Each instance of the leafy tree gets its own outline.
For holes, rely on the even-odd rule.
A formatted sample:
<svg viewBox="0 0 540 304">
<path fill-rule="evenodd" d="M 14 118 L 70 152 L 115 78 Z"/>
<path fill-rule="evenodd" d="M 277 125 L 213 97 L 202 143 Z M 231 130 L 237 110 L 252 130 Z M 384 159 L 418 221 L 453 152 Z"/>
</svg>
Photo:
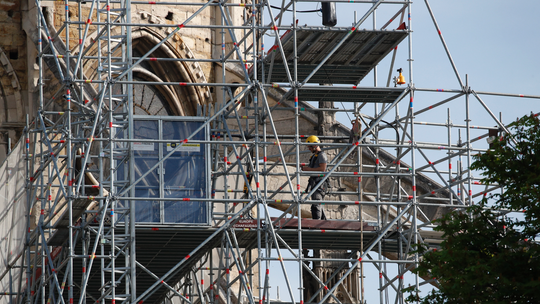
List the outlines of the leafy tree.
<svg viewBox="0 0 540 304">
<path fill-rule="evenodd" d="M 514 223 L 515 228 L 523 229 L 522 234 L 525 238 L 535 237 L 540 231 L 540 120 L 537 113 L 522 117 L 510 125 L 511 134 L 501 137 L 500 141 L 495 141 L 493 149 L 483 154 L 474 156 L 475 160 L 471 167 L 472 170 L 481 170 L 484 177 L 481 181 L 486 184 L 498 184 L 504 187 L 504 193 L 492 195 L 496 199 L 495 208 L 500 209 L 509 209 L 515 211 L 523 211 L 524 218 Z M 483 203 L 487 203 L 484 198 Z"/>
<path fill-rule="evenodd" d="M 424 255 L 415 272 L 425 278 L 430 277 L 435 278 L 439 288 L 422 297 L 412 288 L 406 289 L 410 294 L 407 300 L 427 303 L 540 303 L 540 244 L 534 240 L 540 231 L 540 121 L 537 115 L 532 114 L 523 117 L 509 126 L 510 134 L 504 135 L 494 142 L 491 150 L 475 156 L 471 169 L 482 171 L 484 184 L 497 184 L 504 188 L 504 193 L 484 197 L 480 203 L 463 211 L 453 211 L 438 220 L 437 230 L 444 232 L 440 250 L 430 250 L 424 245 L 419 245 L 416 251 Z M 509 212 L 522 212 L 523 216 L 515 218 L 506 217 Z"/>
</svg>

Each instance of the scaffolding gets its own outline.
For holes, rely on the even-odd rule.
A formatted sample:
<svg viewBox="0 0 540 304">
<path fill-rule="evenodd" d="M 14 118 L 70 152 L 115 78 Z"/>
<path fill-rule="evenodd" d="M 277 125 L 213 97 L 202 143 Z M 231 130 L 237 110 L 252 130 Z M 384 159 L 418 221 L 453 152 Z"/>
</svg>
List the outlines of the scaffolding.
<svg viewBox="0 0 540 304">
<path fill-rule="evenodd" d="M 437 285 L 436 279 L 419 277 L 410 272 L 421 258 L 412 245 L 422 242 L 436 248 L 441 240 L 431 222 L 450 210 L 463 209 L 491 191 L 503 191 L 498 185 L 483 185 L 469 168 L 473 154 L 488 150 L 486 139 L 507 131 L 502 119 L 492 112 L 481 95 L 536 98 L 540 96 L 476 92 L 460 77 L 442 35 L 438 35 L 459 83 L 459 89 L 418 89 L 413 82 L 412 34 L 411 1 L 340 1 L 342 5 L 359 6 L 364 14 L 349 27 L 323 27 L 316 25 L 298 25 L 297 10 L 302 1 L 283 2 L 276 8 L 264 1 L 151 2 L 143 1 L 64 1 L 65 13 L 47 11 L 48 2 L 36 0 L 39 106 L 36 117 L 28 120 L 23 139 L 2 167 L 2 188 L 10 232 L 8 245 L 3 247 L 2 302 L 7 303 L 165 303 L 269 303 L 278 301 L 296 303 L 365 303 L 365 268 L 372 267 L 378 273 L 377 292 L 381 302 L 405 303 L 402 289 L 408 285 Z M 199 75 L 183 81 L 146 77 L 137 69 L 154 64 L 185 67 L 211 64 L 216 72 L 210 82 Z M 183 31 L 197 31 L 211 28 L 217 51 L 208 58 L 198 58 L 179 40 Z M 315 132 L 322 140 L 322 148 L 329 156 L 327 172 L 302 171 L 307 156 L 305 138 Z M 199 101 L 193 109 L 144 106 L 154 98 L 169 101 L 178 92 L 187 92 Z M 159 23 L 150 12 L 155 7 L 186 7 L 186 18 Z M 135 28 L 159 29 L 165 36 L 137 49 L 133 44 Z M 407 83 L 399 86 L 395 65 L 397 46 L 407 44 Z M 389 70 L 386 85 L 365 85 L 367 75 L 376 74 L 382 61 Z M 329 221 L 311 220 L 309 205 L 322 203 L 332 216 Z M 417 111 L 413 106 L 416 94 L 430 93 L 430 105 Z M 327 180 L 331 183 L 324 201 L 313 201 L 311 197 Z M 193 22 L 208 9 L 215 13 L 213 25 Z M 285 287 L 288 300 L 275 299 L 271 293 L 274 283 Z M 174 57 L 161 50 L 175 40 L 182 54 Z M 450 106 L 464 116 L 465 124 L 452 123 Z M 335 122 L 336 113 L 350 115 L 351 126 Z M 308 191 L 304 191 L 309 176 L 323 177 Z M 471 115 L 471 102 L 481 106 L 484 115 Z M 142 17 L 149 22 L 134 23 L 135 6 Z M 435 28 L 441 33 L 426 0 Z M 441 116 L 439 109 L 445 105 L 450 109 Z M 210 91 L 215 91 L 215 101 L 211 102 Z M 371 29 L 362 28 L 372 19 Z M 267 52 L 264 43 L 273 45 Z M 241 25 L 233 16 L 241 16 Z M 482 125 L 473 125 L 473 117 Z"/>
</svg>

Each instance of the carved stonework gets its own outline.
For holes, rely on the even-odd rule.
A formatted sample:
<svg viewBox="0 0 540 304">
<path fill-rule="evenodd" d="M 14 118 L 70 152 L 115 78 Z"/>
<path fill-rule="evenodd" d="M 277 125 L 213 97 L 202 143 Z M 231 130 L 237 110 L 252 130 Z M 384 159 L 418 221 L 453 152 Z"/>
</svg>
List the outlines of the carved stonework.
<svg viewBox="0 0 540 304">
<path fill-rule="evenodd" d="M 304 301 L 307 303 L 320 288 L 321 290 L 311 302 L 315 303 L 321 301 L 328 291 L 332 289 L 340 279 L 344 277 L 346 273 L 350 268 L 350 262 L 343 266 L 343 262 L 323 261 L 318 261 L 313 263 L 312 272 L 324 283 L 328 282 L 325 289 L 311 274 L 304 270 L 303 274 L 304 288 Z M 360 303 L 360 287 L 359 283 L 360 269 L 357 265 L 351 272 L 335 290 L 332 294 L 342 303 L 351 303 L 356 304 Z M 314 258 L 329 259 L 345 259 L 350 258 L 350 252 L 343 251 L 323 250 L 314 250 Z M 326 299 L 325 303 L 337 303 L 336 299 L 330 296 Z"/>
</svg>

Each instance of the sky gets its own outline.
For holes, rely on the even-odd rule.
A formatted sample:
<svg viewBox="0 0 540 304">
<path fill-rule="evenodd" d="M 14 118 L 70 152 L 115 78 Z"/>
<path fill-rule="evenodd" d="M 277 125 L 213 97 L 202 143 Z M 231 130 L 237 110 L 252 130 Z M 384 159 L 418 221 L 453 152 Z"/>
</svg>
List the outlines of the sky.
<svg viewBox="0 0 540 304">
<path fill-rule="evenodd" d="M 468 77 L 470 88 L 477 92 L 489 92 L 540 96 L 540 61 L 539 57 L 540 41 L 538 18 L 540 11 L 540 0 L 505 1 L 499 0 L 455 0 L 449 1 L 431 0 L 430 5 L 455 66 L 463 82 Z M 412 26 L 412 66 L 414 86 L 418 88 L 443 89 L 460 89 L 459 83 L 426 6 L 426 1 L 418 0 L 412 6 L 411 18 Z M 540 112 L 540 99 L 516 98 L 480 95 L 481 99 L 497 118 L 502 117 L 502 122 L 506 124 L 530 112 Z M 459 99 L 414 118 L 418 121 L 445 123 L 449 112 L 453 124 L 465 124 L 465 97 Z M 352 26 L 355 9 L 359 19 L 370 6 L 363 4 L 337 3 L 338 26 Z M 479 101 L 471 96 L 469 105 L 471 125 L 496 126 L 495 122 Z M 415 140 L 446 143 L 447 139 L 447 128 L 433 127 L 415 128 Z M 380 303 L 377 271 L 366 269 L 366 303 Z M 415 112 L 451 96 L 449 93 L 425 93 L 419 92 L 415 95 L 414 106 Z M 410 82 L 409 67 L 408 40 L 399 45 L 394 69 L 403 68 L 406 81 Z M 321 16 L 316 13 L 298 14 L 299 24 L 321 25 Z M 377 11 L 377 25 L 384 24 L 396 10 L 396 6 L 389 5 L 389 10 L 382 8 Z M 390 61 L 384 60 L 378 70 L 377 82 L 379 86 L 385 85 Z M 289 300 L 282 278 L 275 278 L 273 284 L 280 287 L 281 300 Z M 308 10 L 320 7 L 320 3 L 301 3 L 298 10 Z M 372 73 L 361 82 L 359 86 L 373 86 L 374 78 Z M 456 143 L 459 135 L 465 137 L 465 133 L 452 129 L 451 142 Z M 350 118 L 343 114 L 337 118 L 343 123 L 349 125 Z M 373 23 L 371 18 L 358 28 L 371 28 Z M 475 144 L 480 150 L 488 145 L 483 140 Z M 487 131 L 471 131 L 471 136 L 480 136 Z M 408 104 L 403 103 L 399 112 L 404 114 Z M 294 279 L 297 269 L 293 268 L 289 273 Z M 431 151 L 428 157 L 441 157 Z M 272 1 L 273 5 L 280 6 L 282 1 Z M 273 287 L 272 298 L 276 295 Z M 419 163 L 427 160 L 419 158 Z M 423 293 L 431 288 L 425 287 Z"/>
</svg>

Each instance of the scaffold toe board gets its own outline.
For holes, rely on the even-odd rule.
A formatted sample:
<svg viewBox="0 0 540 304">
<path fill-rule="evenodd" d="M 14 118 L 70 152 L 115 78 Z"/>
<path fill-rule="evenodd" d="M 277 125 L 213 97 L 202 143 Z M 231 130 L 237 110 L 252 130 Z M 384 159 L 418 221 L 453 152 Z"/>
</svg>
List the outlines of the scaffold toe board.
<svg viewBox="0 0 540 304">
<path fill-rule="evenodd" d="M 302 230 L 302 248 L 316 250 L 360 250 L 363 248 L 367 248 L 378 236 L 378 231 L 363 231 L 364 237 L 363 242 L 358 238 L 358 234 L 354 231 L 338 230 L 326 230 L 315 229 L 311 230 Z M 294 229 L 284 229 L 277 232 L 277 233 L 289 247 L 295 249 L 299 247 L 298 234 Z M 383 247 L 383 251 L 397 253 L 400 246 L 397 241 L 391 237 L 389 237 L 382 240 Z"/>
<path fill-rule="evenodd" d="M 377 103 L 375 102 L 384 103 L 392 103 L 407 89 L 406 87 L 388 88 L 377 88 L 373 87 L 369 88 L 353 87 L 311 86 L 304 86 L 298 90 L 298 96 L 299 100 L 306 101 L 331 102 L 358 102 Z"/>
<path fill-rule="evenodd" d="M 325 250 L 351 250 L 365 248 L 377 237 L 379 233 L 377 227 L 365 223 L 345 221 L 325 221 L 302 219 L 306 226 L 302 225 L 302 245 L 304 249 Z M 292 221 L 280 221 L 277 227 L 284 227 L 276 230 L 280 243 L 285 244 L 290 248 L 295 249 L 299 249 L 298 234 L 298 221 L 293 219 Z M 251 230 L 247 231 L 239 229 L 236 233 L 239 245 L 244 248 L 254 248 L 256 245 L 256 230 Z M 399 245 L 395 237 L 388 237 L 384 242 L 384 252 L 398 252 Z M 356 232 L 360 231 L 362 225 L 364 237 L 363 242 L 358 238 Z"/>
<path fill-rule="evenodd" d="M 357 84 L 393 49 L 408 35 L 408 31 L 398 30 L 352 30 L 348 28 L 338 28 L 330 31 L 318 28 L 301 28 L 296 31 L 297 39 L 298 79 L 303 82 L 314 70 L 315 72 L 307 82 L 314 83 Z M 284 67 L 282 53 L 279 48 L 281 43 L 290 72 L 293 70 L 294 41 L 293 32 L 288 31 L 281 37 L 280 42 L 272 47 L 264 61 L 265 80 L 273 82 L 288 82 L 287 73 Z M 321 68 L 317 69 L 318 65 L 330 55 Z M 343 40 L 343 44 L 338 44 Z"/>
</svg>

